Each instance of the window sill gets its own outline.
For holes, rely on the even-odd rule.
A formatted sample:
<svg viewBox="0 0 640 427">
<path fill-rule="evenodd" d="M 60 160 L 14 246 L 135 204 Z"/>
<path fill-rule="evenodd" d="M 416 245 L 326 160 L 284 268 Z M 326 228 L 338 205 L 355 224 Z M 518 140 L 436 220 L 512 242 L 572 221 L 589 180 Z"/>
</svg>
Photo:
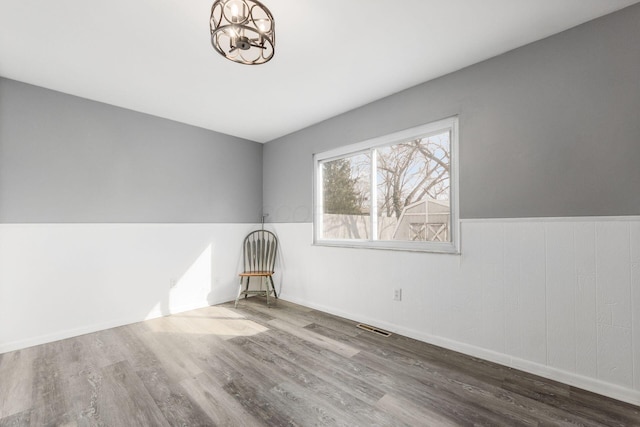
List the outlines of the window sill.
<svg viewBox="0 0 640 427">
<path fill-rule="evenodd" d="M 409 252 L 432 253 L 437 254 L 460 255 L 461 253 L 459 249 L 454 243 L 442 244 L 403 242 L 373 241 L 353 241 L 331 240 L 317 240 L 313 242 L 313 246 L 359 249 L 371 249 Z"/>
</svg>

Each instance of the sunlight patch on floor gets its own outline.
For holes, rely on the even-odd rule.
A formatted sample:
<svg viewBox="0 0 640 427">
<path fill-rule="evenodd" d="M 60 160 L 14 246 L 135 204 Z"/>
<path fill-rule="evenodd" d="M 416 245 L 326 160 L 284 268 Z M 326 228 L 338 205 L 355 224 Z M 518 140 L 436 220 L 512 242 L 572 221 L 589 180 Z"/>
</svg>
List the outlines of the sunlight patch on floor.
<svg viewBox="0 0 640 427">
<path fill-rule="evenodd" d="M 202 335 L 215 335 L 224 339 L 228 339 L 240 336 L 252 336 L 269 330 L 268 328 L 244 317 L 240 314 L 227 308 L 221 307 L 207 307 L 202 309 L 177 314 L 147 321 L 146 323 L 152 332 L 163 333 L 197 334 Z"/>
</svg>

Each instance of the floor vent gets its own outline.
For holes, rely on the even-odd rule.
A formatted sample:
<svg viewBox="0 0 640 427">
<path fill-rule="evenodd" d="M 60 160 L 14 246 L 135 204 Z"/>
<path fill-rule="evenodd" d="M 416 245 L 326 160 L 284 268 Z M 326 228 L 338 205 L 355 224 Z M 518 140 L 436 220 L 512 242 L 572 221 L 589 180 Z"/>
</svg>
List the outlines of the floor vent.
<svg viewBox="0 0 640 427">
<path fill-rule="evenodd" d="M 374 327 L 370 325 L 362 324 L 357 324 L 357 327 L 364 330 L 380 335 L 386 337 L 390 337 L 391 333 L 378 328 Z"/>
</svg>

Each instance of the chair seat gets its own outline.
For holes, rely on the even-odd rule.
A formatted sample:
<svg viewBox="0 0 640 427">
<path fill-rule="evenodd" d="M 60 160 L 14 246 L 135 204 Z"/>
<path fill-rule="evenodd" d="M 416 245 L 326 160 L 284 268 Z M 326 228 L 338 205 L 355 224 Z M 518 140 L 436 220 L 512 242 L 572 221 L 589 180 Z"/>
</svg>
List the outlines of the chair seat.
<svg viewBox="0 0 640 427">
<path fill-rule="evenodd" d="M 267 271 L 258 271 L 254 272 L 244 272 L 239 274 L 240 277 L 253 277 L 260 276 L 264 277 L 273 275 L 273 272 Z"/>
</svg>

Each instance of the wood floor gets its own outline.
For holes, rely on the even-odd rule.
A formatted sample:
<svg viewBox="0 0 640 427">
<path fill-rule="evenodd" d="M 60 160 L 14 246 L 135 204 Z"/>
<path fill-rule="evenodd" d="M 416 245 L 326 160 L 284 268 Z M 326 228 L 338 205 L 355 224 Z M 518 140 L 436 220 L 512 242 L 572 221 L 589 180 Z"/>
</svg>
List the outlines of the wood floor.
<svg viewBox="0 0 640 427">
<path fill-rule="evenodd" d="M 537 425 L 640 426 L 640 408 L 396 335 L 386 338 L 356 328 L 353 322 L 279 300 L 270 310 L 259 297 L 241 301 L 237 310 L 230 304 L 215 306 L 69 339 L 0 355 L 0 426 L 260 426 L 264 425 L 281 426 L 438 426 L 471 425 L 500 426 Z"/>
</svg>

